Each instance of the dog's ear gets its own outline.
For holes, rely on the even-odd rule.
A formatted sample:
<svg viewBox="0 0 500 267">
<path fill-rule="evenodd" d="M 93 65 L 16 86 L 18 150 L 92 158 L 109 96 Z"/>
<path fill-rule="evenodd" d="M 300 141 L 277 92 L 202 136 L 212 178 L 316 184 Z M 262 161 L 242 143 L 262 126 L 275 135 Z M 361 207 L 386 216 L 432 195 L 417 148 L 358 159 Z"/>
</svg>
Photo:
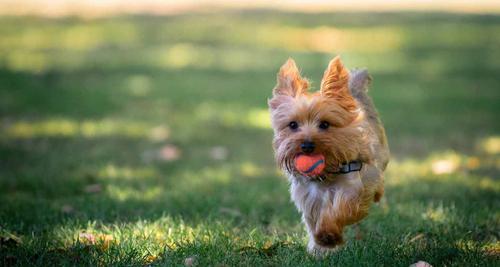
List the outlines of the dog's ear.
<svg viewBox="0 0 500 267">
<path fill-rule="evenodd" d="M 329 62 L 329 64 L 325 72 L 321 82 L 321 87 L 320 91 L 323 96 L 335 99 L 345 108 L 348 110 L 356 109 L 356 104 L 349 90 L 349 70 L 343 65 L 339 56 L 337 56 Z"/>
<path fill-rule="evenodd" d="M 302 78 L 298 69 L 293 59 L 289 58 L 285 64 L 283 64 L 278 73 L 277 78 L 277 84 L 273 91 L 273 96 L 286 95 L 294 97 L 301 94 L 305 93 L 309 87 L 309 83 L 306 79 Z"/>
</svg>

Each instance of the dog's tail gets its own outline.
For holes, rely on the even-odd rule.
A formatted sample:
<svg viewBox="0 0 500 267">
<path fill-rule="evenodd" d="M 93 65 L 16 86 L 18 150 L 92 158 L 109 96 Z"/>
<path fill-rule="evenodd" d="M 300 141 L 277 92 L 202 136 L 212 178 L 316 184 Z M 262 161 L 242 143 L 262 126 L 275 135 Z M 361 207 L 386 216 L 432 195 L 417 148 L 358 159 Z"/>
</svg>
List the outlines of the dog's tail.
<svg viewBox="0 0 500 267">
<path fill-rule="evenodd" d="M 349 87 L 352 95 L 356 97 L 362 94 L 367 92 L 371 82 L 371 78 L 367 70 L 365 69 L 354 69 L 350 71 Z"/>
</svg>

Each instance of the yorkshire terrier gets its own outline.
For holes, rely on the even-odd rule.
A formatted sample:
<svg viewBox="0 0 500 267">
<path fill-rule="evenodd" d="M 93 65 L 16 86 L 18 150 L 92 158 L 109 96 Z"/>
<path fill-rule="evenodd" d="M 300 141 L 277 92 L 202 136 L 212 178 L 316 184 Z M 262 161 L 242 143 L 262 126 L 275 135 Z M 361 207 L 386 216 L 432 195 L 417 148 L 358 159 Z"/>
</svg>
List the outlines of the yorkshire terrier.
<svg viewBox="0 0 500 267">
<path fill-rule="evenodd" d="M 367 215 L 372 201 L 378 202 L 384 194 L 383 175 L 389 160 L 389 150 L 384 129 L 371 99 L 367 93 L 371 78 L 366 70 L 357 70 L 349 71 L 342 63 L 339 57 L 335 57 L 330 62 L 325 72 L 318 92 L 308 93 L 309 82 L 302 77 L 294 61 L 290 59 L 282 66 L 277 76 L 277 84 L 273 90 L 273 96 L 268 102 L 274 134 L 273 145 L 277 164 L 289 178 L 291 198 L 302 215 L 302 219 L 306 226 L 309 237 L 307 249 L 311 254 L 320 256 L 335 250 L 339 245 L 343 244 L 343 230 L 345 226 L 358 222 Z M 301 155 L 320 155 L 324 160 L 324 168 L 321 172 L 312 175 L 299 171 L 295 165 L 295 159 Z"/>
</svg>

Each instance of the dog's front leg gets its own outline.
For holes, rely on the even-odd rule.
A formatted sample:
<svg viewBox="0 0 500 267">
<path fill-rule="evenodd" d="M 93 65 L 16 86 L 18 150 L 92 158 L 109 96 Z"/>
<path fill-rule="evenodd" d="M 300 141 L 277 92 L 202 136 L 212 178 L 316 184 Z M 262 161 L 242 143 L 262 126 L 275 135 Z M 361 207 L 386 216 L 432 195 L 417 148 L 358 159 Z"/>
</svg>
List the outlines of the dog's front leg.
<svg viewBox="0 0 500 267">
<path fill-rule="evenodd" d="M 358 172 L 354 173 L 339 178 L 336 184 L 327 190 L 323 191 L 322 197 L 318 201 L 315 211 L 306 221 L 310 237 L 309 246 L 309 251 L 316 254 L 320 253 L 329 252 L 343 243 L 343 228 L 347 225 L 357 222 L 367 214 L 367 206 L 364 200 L 365 196 L 365 191 Z"/>
<path fill-rule="evenodd" d="M 337 209 L 336 211 L 335 203 L 333 202 L 331 197 L 325 197 L 323 200 L 322 206 L 320 210 L 314 233 L 314 239 L 318 245 L 330 248 L 334 247 L 343 243 L 343 239 L 342 235 L 343 227 L 342 216 L 339 216 Z"/>
<path fill-rule="evenodd" d="M 331 196 L 327 193 L 329 195 L 324 195 L 323 198 L 317 200 L 317 202 L 313 209 L 308 210 L 304 212 L 303 217 L 309 235 L 308 250 L 311 254 L 318 256 L 322 256 L 335 250 L 337 246 L 343 243 L 342 230 L 343 232 L 343 223 L 336 216 L 335 208 Z"/>
</svg>

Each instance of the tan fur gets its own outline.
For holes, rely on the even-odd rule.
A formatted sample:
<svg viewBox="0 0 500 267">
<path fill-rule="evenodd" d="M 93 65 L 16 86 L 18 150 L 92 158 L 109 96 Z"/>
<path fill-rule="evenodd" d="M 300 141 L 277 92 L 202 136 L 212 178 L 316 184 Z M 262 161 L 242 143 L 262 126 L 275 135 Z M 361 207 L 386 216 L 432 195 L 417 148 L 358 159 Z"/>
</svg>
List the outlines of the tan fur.
<svg viewBox="0 0 500 267">
<path fill-rule="evenodd" d="M 283 95 L 294 96 L 302 94 L 308 91 L 309 85 L 308 81 L 300 76 L 300 73 L 295 63 L 291 58 L 280 68 L 277 79 L 277 85 L 274 90 L 274 94 L 279 95 Z"/>
<path fill-rule="evenodd" d="M 273 145 L 277 162 L 289 178 L 291 185 L 291 197 L 301 214 L 310 237 L 308 248 L 309 252 L 320 255 L 330 251 L 343 242 L 343 230 L 345 226 L 358 222 L 366 216 L 372 201 L 379 201 L 383 194 L 383 174 L 389 158 L 389 152 L 383 127 L 370 99 L 367 95 L 367 87 L 370 81 L 366 71 L 349 72 L 343 65 L 338 56 L 330 62 L 321 83 L 320 93 L 308 93 L 309 83 L 301 76 L 295 63 L 291 58 L 282 66 L 278 74 L 277 84 L 273 91 L 273 96 L 269 101 L 272 125 L 274 130 Z M 306 140 L 313 141 L 316 145 L 315 153 L 322 153 L 325 157 L 325 171 L 336 171 L 340 164 L 355 160 L 360 160 L 364 163 L 362 171 L 345 174 L 321 174 L 321 181 L 316 177 L 308 177 L 301 174 L 296 170 L 293 163 L 296 156 L 301 153 L 300 144 Z M 324 120 L 331 125 L 327 130 L 321 129 L 317 126 Z M 292 130 L 288 126 L 291 121 L 296 121 L 299 125 L 299 130 Z"/>
</svg>

